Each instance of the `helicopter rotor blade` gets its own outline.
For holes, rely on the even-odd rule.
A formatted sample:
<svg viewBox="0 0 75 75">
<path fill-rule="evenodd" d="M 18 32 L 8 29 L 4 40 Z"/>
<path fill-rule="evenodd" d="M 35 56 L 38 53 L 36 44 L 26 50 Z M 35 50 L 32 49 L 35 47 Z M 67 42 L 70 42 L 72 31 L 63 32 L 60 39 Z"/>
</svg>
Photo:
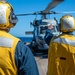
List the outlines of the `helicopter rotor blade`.
<svg viewBox="0 0 75 75">
<path fill-rule="evenodd" d="M 60 3 L 64 1 L 65 0 L 52 0 L 52 2 L 50 2 L 46 9 L 40 12 L 36 12 L 27 14 L 16 14 L 16 16 L 21 16 L 34 15 L 41 15 L 44 14 L 42 15 L 48 14 L 52 14 L 52 12 L 48 12 Z"/>
<path fill-rule="evenodd" d="M 75 11 L 69 11 L 67 12 L 54 12 L 57 14 L 75 14 Z"/>
<path fill-rule="evenodd" d="M 45 10 L 43 10 L 44 13 L 48 12 L 52 9 L 59 4 L 65 0 L 52 0 L 52 3 L 51 1 Z"/>
<path fill-rule="evenodd" d="M 35 13 L 23 14 L 16 14 L 16 16 L 22 16 L 33 15 L 38 15 L 39 13 L 39 15 L 43 13 L 39 12 L 33 12 Z"/>
<path fill-rule="evenodd" d="M 71 11 L 65 12 L 59 12 L 51 11 L 46 14 L 75 14 L 75 11 Z"/>
<path fill-rule="evenodd" d="M 44 17 L 48 14 L 74 14 L 75 12 L 75 11 L 62 12 L 49 11 L 59 4 L 65 0 L 52 0 L 52 2 L 50 2 L 46 9 L 42 11 L 38 12 L 31 13 L 25 14 L 16 14 L 16 16 L 21 16 L 34 15 L 43 15 Z"/>
<path fill-rule="evenodd" d="M 31 15 L 35 15 L 32 13 L 28 14 L 16 14 L 16 16 L 24 16 Z"/>
<path fill-rule="evenodd" d="M 16 16 L 23 16 L 32 15 L 36 15 L 49 14 L 75 14 L 75 11 L 62 12 L 59 12 L 51 11 L 49 12 L 44 13 L 42 12 L 38 12 L 26 14 L 16 14 Z"/>
</svg>

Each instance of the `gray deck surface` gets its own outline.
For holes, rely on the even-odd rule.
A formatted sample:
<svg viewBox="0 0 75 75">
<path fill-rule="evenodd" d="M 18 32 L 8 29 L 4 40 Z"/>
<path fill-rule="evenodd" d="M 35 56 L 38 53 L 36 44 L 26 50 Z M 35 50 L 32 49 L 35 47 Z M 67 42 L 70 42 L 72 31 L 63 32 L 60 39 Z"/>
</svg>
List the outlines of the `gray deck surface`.
<svg viewBox="0 0 75 75">
<path fill-rule="evenodd" d="M 35 57 L 39 71 L 40 75 L 46 75 L 47 72 L 48 60 L 47 54 L 41 55 L 43 54 L 37 54 Z"/>
</svg>

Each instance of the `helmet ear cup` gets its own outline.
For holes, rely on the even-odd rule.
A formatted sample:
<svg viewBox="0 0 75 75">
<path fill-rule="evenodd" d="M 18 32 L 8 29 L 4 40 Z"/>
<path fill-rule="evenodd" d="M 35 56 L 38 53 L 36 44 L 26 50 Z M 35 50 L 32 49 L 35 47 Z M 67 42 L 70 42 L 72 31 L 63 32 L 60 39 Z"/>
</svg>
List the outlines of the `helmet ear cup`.
<svg viewBox="0 0 75 75">
<path fill-rule="evenodd" d="M 9 20 L 11 24 L 12 22 L 13 26 L 15 26 L 18 21 L 18 19 L 16 15 L 12 12 L 10 14 Z"/>
</svg>

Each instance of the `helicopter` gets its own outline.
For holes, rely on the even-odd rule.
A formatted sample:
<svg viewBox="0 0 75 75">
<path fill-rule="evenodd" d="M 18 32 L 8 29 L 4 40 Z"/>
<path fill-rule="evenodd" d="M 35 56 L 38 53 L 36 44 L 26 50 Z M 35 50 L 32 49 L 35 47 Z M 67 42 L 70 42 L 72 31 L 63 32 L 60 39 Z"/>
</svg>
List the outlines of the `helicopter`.
<svg viewBox="0 0 75 75">
<path fill-rule="evenodd" d="M 39 12 L 35 12 L 27 14 L 18 14 L 15 16 L 22 16 L 33 15 L 37 15 L 35 16 L 40 15 L 41 15 L 41 19 L 37 19 L 37 16 L 32 23 L 31 21 L 30 24 L 31 25 L 32 25 L 34 29 L 33 31 L 29 31 L 25 32 L 25 34 L 30 35 L 32 34 L 33 36 L 33 38 L 30 44 L 31 49 L 38 50 L 48 50 L 49 47 L 45 41 L 44 37 L 47 29 L 48 29 L 48 25 L 52 23 L 52 26 L 55 22 L 55 26 L 53 31 L 52 32 L 53 36 L 57 36 L 62 33 L 57 29 L 58 25 L 58 20 L 57 22 L 56 18 L 52 19 L 48 19 L 46 16 L 46 15 L 53 14 L 60 14 L 61 12 L 50 11 L 65 0 L 52 0 L 46 8 L 45 10 Z M 67 12 L 62 12 L 65 13 L 69 13 Z"/>
</svg>

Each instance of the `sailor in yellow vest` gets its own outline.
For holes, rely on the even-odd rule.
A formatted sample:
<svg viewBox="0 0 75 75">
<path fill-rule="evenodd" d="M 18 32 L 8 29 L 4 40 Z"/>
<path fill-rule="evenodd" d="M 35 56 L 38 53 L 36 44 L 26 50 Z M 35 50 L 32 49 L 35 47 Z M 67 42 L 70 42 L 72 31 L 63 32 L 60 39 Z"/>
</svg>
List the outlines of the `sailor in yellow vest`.
<svg viewBox="0 0 75 75">
<path fill-rule="evenodd" d="M 14 13 L 14 11 L 12 7 L 9 3 L 4 1 L 0 1 L 0 75 L 39 75 L 38 70 L 35 59 L 34 58 L 33 54 L 32 54 L 30 49 L 24 44 L 22 43 L 24 42 L 19 41 L 21 40 L 17 38 L 8 33 L 10 29 L 11 28 L 15 26 L 18 20 Z"/>
<path fill-rule="evenodd" d="M 60 29 L 62 33 L 62 34 L 57 37 L 53 37 L 50 43 L 48 57 L 48 71 L 47 75 L 75 75 L 75 35 L 74 37 L 73 32 L 75 29 L 75 20 L 73 16 L 69 15 L 67 15 L 63 16 L 60 20 Z"/>
</svg>

